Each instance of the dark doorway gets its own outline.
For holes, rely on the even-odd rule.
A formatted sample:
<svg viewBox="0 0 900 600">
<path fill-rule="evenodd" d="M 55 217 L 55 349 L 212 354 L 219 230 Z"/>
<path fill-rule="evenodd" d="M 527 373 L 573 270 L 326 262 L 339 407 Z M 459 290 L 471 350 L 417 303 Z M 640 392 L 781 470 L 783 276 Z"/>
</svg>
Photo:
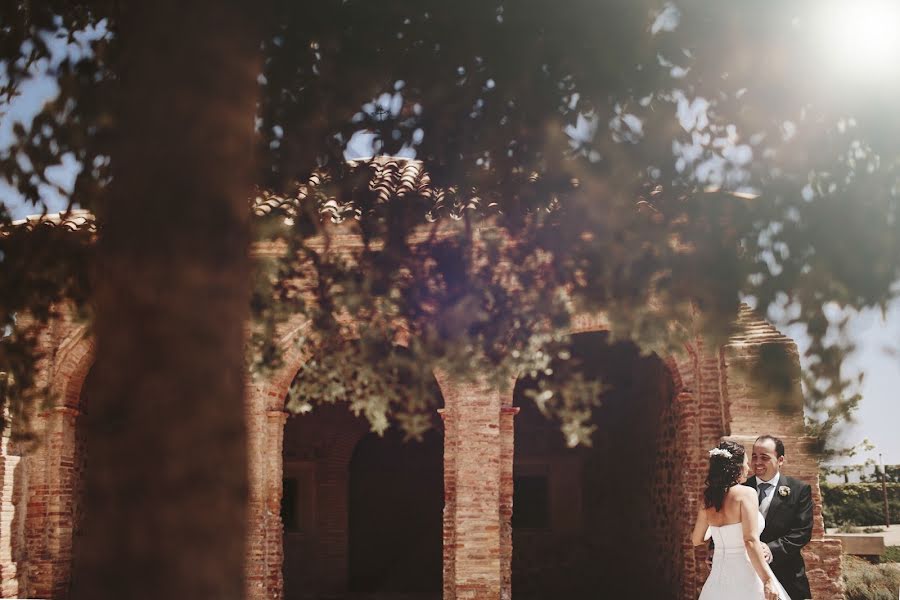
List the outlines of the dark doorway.
<svg viewBox="0 0 900 600">
<path fill-rule="evenodd" d="M 399 377 L 391 383 L 409 395 L 417 415 L 431 420 L 431 427 L 420 440 L 405 440 L 402 430 L 394 421 L 382 436 L 372 433 L 369 421 L 349 410 L 356 397 L 333 403 L 315 403 L 310 413 L 288 417 L 284 431 L 281 521 L 283 526 L 283 571 L 285 600 L 439 600 L 442 585 L 443 441 L 442 424 L 436 410 L 443 405 L 439 387 L 430 372 L 414 362 L 405 349 L 396 346 L 383 350 L 396 360 L 378 362 L 380 370 L 393 368 Z M 409 407 L 391 407 L 394 415 Z"/>
<path fill-rule="evenodd" d="M 680 473 L 672 469 L 669 457 L 675 437 L 671 406 L 674 391 L 668 371 L 658 356 L 644 356 L 630 343 L 611 343 L 605 332 L 574 335 L 571 361 L 568 366 L 558 365 L 553 374 L 563 374 L 574 364 L 587 379 L 599 378 L 607 387 L 600 395 L 600 406 L 594 410 L 592 448 L 567 448 L 558 422 L 547 421 L 524 392 L 535 383 L 523 378 L 517 383 L 513 401 L 522 409 L 515 422 L 513 549 L 513 596 L 518 600 L 609 597 L 669 599 L 678 597 L 681 560 L 679 525 L 675 520 L 680 513 Z"/>
<path fill-rule="evenodd" d="M 365 420 L 352 414 L 345 405 L 320 405 L 308 414 L 289 417 L 284 428 L 281 517 L 283 529 L 283 580 L 285 600 L 310 600 L 343 598 L 347 591 L 347 513 L 348 465 L 355 445 L 369 430 Z"/>
<path fill-rule="evenodd" d="M 363 597 L 440 599 L 441 594 L 442 572 L 443 445 L 442 431 L 432 429 L 421 442 L 405 441 L 401 432 L 391 428 L 382 438 L 373 433 L 366 435 L 357 446 L 350 464 L 350 563 L 350 591 Z"/>
</svg>

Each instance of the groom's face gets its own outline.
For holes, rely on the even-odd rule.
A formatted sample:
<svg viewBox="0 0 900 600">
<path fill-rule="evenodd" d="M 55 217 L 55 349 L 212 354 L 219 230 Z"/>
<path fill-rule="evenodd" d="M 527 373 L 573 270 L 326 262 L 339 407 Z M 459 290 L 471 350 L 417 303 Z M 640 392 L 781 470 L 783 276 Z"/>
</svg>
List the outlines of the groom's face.
<svg viewBox="0 0 900 600">
<path fill-rule="evenodd" d="M 765 481 L 771 480 L 780 469 L 784 461 L 784 457 L 778 457 L 776 452 L 775 443 L 769 439 L 765 439 L 756 442 L 753 447 L 751 460 L 753 471 L 756 477 Z"/>
</svg>

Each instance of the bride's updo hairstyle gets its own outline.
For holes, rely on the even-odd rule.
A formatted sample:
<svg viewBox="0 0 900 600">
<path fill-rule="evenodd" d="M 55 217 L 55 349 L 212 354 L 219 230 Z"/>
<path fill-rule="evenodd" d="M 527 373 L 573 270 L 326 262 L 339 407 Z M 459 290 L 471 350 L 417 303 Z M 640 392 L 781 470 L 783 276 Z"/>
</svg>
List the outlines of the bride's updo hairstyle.
<svg viewBox="0 0 900 600">
<path fill-rule="evenodd" d="M 742 474 L 745 450 L 742 445 L 729 441 L 725 441 L 709 452 L 709 470 L 703 495 L 706 508 L 714 507 L 716 511 L 721 510 L 725 496 L 729 488 L 737 484 Z"/>
</svg>

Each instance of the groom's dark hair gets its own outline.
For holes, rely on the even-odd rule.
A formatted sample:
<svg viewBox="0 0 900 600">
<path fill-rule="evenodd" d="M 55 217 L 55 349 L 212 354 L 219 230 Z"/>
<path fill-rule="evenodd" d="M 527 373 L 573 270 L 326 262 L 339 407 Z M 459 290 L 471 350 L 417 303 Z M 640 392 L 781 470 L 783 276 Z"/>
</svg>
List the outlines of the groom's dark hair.
<svg viewBox="0 0 900 600">
<path fill-rule="evenodd" d="M 785 453 L 784 443 L 778 438 L 768 434 L 764 434 L 759 436 L 756 441 L 757 442 L 766 440 L 770 440 L 774 443 L 777 457 L 783 457 Z"/>
</svg>

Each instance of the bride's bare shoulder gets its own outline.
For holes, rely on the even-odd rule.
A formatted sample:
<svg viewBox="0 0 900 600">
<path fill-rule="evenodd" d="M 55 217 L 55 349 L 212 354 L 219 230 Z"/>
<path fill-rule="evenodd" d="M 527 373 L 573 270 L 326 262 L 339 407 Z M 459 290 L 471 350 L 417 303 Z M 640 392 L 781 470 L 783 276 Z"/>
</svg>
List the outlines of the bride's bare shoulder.
<svg viewBox="0 0 900 600">
<path fill-rule="evenodd" d="M 756 492 L 751 488 L 747 486 L 741 485 L 735 485 L 729 490 L 729 494 L 736 499 L 741 499 L 745 497 L 749 497 L 756 498 Z"/>
</svg>

